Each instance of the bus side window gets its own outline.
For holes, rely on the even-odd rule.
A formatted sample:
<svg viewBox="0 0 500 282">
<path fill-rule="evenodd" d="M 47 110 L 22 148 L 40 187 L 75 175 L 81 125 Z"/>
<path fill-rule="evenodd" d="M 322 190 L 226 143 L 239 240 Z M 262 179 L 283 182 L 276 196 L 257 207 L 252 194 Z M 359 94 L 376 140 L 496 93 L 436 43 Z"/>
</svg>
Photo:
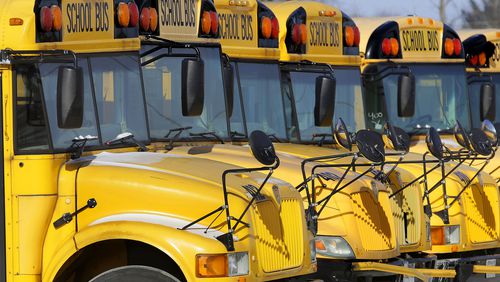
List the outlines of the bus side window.
<svg viewBox="0 0 500 282">
<path fill-rule="evenodd" d="M 47 124 L 45 117 L 42 99 L 43 96 L 40 76 L 38 68 L 33 65 L 16 65 L 16 72 L 15 84 L 16 94 L 15 107 L 16 125 L 16 150 L 49 150 L 49 142 Z"/>
</svg>

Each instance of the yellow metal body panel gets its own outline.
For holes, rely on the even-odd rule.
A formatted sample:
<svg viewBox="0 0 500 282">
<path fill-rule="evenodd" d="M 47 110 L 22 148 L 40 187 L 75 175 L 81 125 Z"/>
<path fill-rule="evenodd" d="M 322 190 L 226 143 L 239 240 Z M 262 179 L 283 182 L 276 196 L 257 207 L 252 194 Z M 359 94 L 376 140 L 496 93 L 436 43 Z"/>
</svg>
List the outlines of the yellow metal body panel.
<svg viewBox="0 0 500 282">
<path fill-rule="evenodd" d="M 378 271 L 384 273 L 394 273 L 411 277 L 419 278 L 421 281 L 430 281 L 430 277 L 421 273 L 418 270 L 410 268 L 398 266 L 373 262 L 358 262 L 353 264 L 353 271 Z"/>
<path fill-rule="evenodd" d="M 394 224 L 392 217 L 392 210 L 386 187 L 368 177 L 363 177 L 332 198 L 319 219 L 318 234 L 328 236 L 342 236 L 350 244 L 358 259 L 379 259 L 395 257 L 400 253 L 396 242 Z M 259 165 L 256 160 L 248 158 L 249 149 L 243 146 L 227 145 L 210 145 L 201 147 L 190 147 L 184 146 L 172 149 L 169 154 L 190 156 L 230 163 L 245 167 L 254 167 Z M 281 163 L 279 168 L 274 172 L 273 176 L 291 183 L 296 186 L 303 181 L 300 169 L 300 163 L 303 158 L 291 157 L 287 153 L 279 154 Z M 359 193 L 363 193 L 364 197 L 369 194 L 373 194 L 372 188 L 372 181 L 379 192 L 377 203 L 366 204 L 364 199 L 359 198 Z M 334 187 L 335 182 L 327 182 L 327 187 L 318 187 L 316 197 L 320 199 L 328 195 Z M 323 170 L 341 176 L 343 171 L 330 169 Z M 372 237 L 380 238 L 380 244 L 376 245 L 370 244 Z M 302 192 L 303 199 L 307 204 L 306 192 Z M 349 175 L 345 181 L 352 179 L 355 175 Z M 364 239 L 368 243 L 361 243 Z M 362 229 L 365 234 L 360 234 Z"/>
</svg>

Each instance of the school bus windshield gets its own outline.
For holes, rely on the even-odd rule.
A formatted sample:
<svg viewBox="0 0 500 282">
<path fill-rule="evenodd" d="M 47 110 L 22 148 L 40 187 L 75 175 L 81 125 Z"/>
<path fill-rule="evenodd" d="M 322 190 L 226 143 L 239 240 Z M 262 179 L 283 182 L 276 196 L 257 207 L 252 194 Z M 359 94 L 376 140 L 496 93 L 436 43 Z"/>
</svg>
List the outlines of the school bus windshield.
<svg viewBox="0 0 500 282">
<path fill-rule="evenodd" d="M 472 124 L 474 128 L 481 128 L 480 107 L 480 92 L 481 86 L 484 82 L 474 82 L 469 85 L 469 95 L 471 106 L 471 110 Z M 483 73 L 483 75 L 491 75 L 491 81 L 495 86 L 496 92 L 500 91 L 500 73 L 488 73 L 490 74 Z M 496 106 L 495 117 L 495 122 L 500 122 L 500 99 L 496 97 L 495 102 Z"/>
<path fill-rule="evenodd" d="M 222 138 L 228 138 L 227 122 L 222 74 L 221 53 L 219 47 L 209 47 L 197 46 L 204 64 L 204 104 L 202 114 L 198 116 L 183 116 L 182 111 L 181 89 L 182 85 L 182 61 L 187 58 L 191 58 L 196 55 L 196 50 L 192 48 L 172 48 L 172 56 L 167 55 L 143 67 L 143 72 L 145 83 L 146 100 L 151 138 L 157 140 L 163 140 L 170 130 L 183 127 L 193 127 L 181 133 L 180 138 L 189 138 L 189 133 L 213 132 Z M 143 62 L 167 52 L 166 48 L 156 50 L 156 51 L 143 58 Z M 155 47 L 149 46 L 143 46 L 142 53 Z"/>
<path fill-rule="evenodd" d="M 72 139 L 79 136 L 97 136 L 98 140 L 88 142 L 87 146 L 101 146 L 121 133 L 130 132 L 138 140 L 147 142 L 148 138 L 138 56 L 134 54 L 106 54 L 105 56 L 97 55 L 86 55 L 78 56 L 78 66 L 83 69 L 84 77 L 84 115 L 82 127 L 77 129 L 62 129 L 58 127 L 57 118 L 56 100 L 58 68 L 63 65 L 70 65 L 74 62 L 63 59 L 41 63 L 25 62 L 21 60 L 13 66 L 16 70 L 15 89 L 16 151 L 21 152 L 39 152 L 66 151 L 72 144 Z M 89 76 L 89 68 L 93 70 Z"/>
<path fill-rule="evenodd" d="M 283 101 L 281 92 L 279 66 L 277 63 L 234 62 L 233 64 L 239 83 L 239 89 L 241 89 L 240 97 L 234 100 L 236 106 L 240 100 L 244 111 L 244 116 L 247 132 L 250 133 L 255 130 L 261 130 L 267 134 L 276 136 L 278 138 L 283 139 L 287 139 Z M 241 115 L 237 105 L 233 110 L 233 114 L 231 118 L 231 130 L 236 131 L 241 130 Z"/>
<path fill-rule="evenodd" d="M 458 120 L 466 130 L 470 128 L 470 118 L 464 65 L 460 64 L 448 64 L 444 65 L 434 64 L 411 64 L 406 66 L 408 66 L 416 81 L 416 97 L 415 114 L 411 117 L 399 117 L 397 110 L 397 97 L 398 75 L 391 75 L 383 79 L 383 89 L 381 89 L 379 84 L 368 83 L 366 88 L 367 96 L 366 106 L 368 106 L 367 117 L 369 121 L 367 126 L 376 130 L 381 130 L 385 122 L 389 121 L 394 125 L 400 127 L 410 133 L 421 133 L 426 132 L 426 128 L 433 127 L 442 132 L 451 132 Z M 379 99 L 375 97 L 379 95 L 384 95 L 385 99 Z"/>
<path fill-rule="evenodd" d="M 349 131 L 354 132 L 365 127 L 365 120 L 363 107 L 360 74 L 359 68 L 352 67 L 334 68 L 334 74 L 336 81 L 336 93 L 335 102 L 334 123 L 338 118 L 342 118 L 348 127 Z M 318 127 L 314 125 L 314 117 L 315 91 L 316 79 L 318 76 L 325 75 L 325 72 L 290 71 L 290 81 L 294 99 L 298 125 L 300 132 L 300 140 L 304 142 L 312 142 L 314 134 L 332 134 L 332 127 Z"/>
</svg>

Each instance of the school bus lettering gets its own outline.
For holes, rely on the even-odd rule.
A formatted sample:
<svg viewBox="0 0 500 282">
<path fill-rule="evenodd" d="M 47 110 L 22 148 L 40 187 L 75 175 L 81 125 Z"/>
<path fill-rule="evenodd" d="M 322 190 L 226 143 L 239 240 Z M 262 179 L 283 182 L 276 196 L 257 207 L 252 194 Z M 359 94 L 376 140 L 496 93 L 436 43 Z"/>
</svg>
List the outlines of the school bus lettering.
<svg viewBox="0 0 500 282">
<path fill-rule="evenodd" d="M 339 24 L 335 22 L 336 23 L 330 22 L 314 22 L 314 21 L 310 23 L 310 38 L 309 43 L 311 46 L 330 47 L 340 47 L 340 39 Z"/>
<path fill-rule="evenodd" d="M 196 24 L 196 4 L 195 0 L 161 0 L 160 9 L 160 17 L 161 25 L 165 26 L 188 27 L 194 27 Z"/>
<path fill-rule="evenodd" d="M 402 30 L 402 43 L 403 51 L 415 51 L 419 52 L 426 51 L 438 51 L 439 47 L 438 32 L 435 30 Z"/>
<path fill-rule="evenodd" d="M 246 40 L 250 41 L 253 40 L 253 29 L 252 25 L 253 23 L 253 19 L 252 15 L 241 15 L 233 14 L 219 13 L 220 26 L 221 30 L 221 38 L 231 40 Z"/>
<path fill-rule="evenodd" d="M 495 50 L 493 55 L 492 56 L 491 60 L 495 62 L 499 62 L 500 60 L 500 43 L 496 43 L 495 46 Z"/>
<path fill-rule="evenodd" d="M 108 31 L 110 26 L 109 17 L 110 10 L 108 2 L 95 2 L 93 10 L 91 3 L 71 3 L 66 5 L 67 16 L 69 20 L 67 26 L 67 33 L 84 32 L 103 31 Z"/>
<path fill-rule="evenodd" d="M 112 5 L 110 1 L 94 1 L 90 2 L 86 1 L 69 1 L 67 2 L 63 2 L 64 20 L 63 19 L 65 36 L 64 37 L 66 41 L 86 39 L 95 38 L 103 38 L 109 34 L 112 23 Z"/>
</svg>

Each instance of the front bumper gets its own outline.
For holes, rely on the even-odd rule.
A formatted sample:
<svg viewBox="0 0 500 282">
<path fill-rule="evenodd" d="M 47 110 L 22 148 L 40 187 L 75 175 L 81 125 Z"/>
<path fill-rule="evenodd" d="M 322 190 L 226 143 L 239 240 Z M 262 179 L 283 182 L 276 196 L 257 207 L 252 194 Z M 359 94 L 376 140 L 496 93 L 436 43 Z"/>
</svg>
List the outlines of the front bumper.
<svg viewBox="0 0 500 282">
<path fill-rule="evenodd" d="M 456 276 L 454 281 L 500 281 L 500 254 L 494 254 L 492 255 L 488 255 L 459 258 L 450 258 L 438 259 L 436 263 L 436 268 L 447 269 L 454 269 L 456 272 Z"/>
</svg>

